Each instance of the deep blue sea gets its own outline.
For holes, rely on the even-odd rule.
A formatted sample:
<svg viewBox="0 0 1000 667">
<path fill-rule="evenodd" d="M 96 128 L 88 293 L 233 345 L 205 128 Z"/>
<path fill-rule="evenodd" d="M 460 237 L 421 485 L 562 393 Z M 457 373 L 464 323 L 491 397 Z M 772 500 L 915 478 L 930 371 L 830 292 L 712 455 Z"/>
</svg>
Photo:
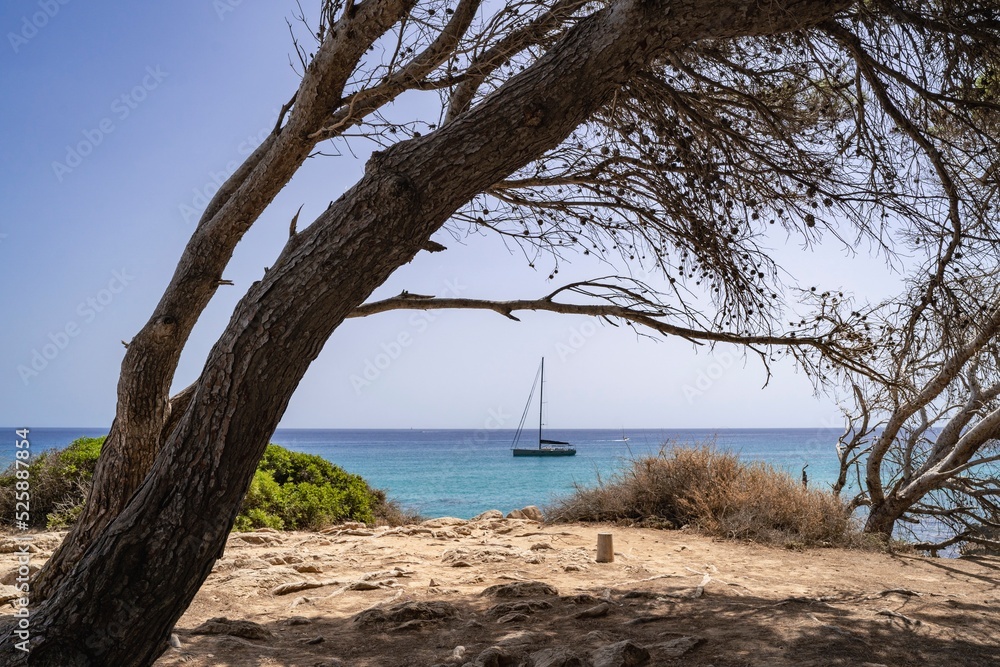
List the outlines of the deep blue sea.
<svg viewBox="0 0 1000 667">
<path fill-rule="evenodd" d="M 719 448 L 736 452 L 744 459 L 764 461 L 788 471 L 796 480 L 807 463 L 810 486 L 827 485 L 837 477 L 836 443 L 839 429 L 667 429 L 547 430 L 544 437 L 571 442 L 579 451 L 575 457 L 541 458 L 514 458 L 510 452 L 513 430 L 394 430 L 278 429 L 271 441 L 294 450 L 317 454 L 366 479 L 372 486 L 386 490 L 390 497 L 428 517 L 451 516 L 467 519 L 487 509 L 509 510 L 531 504 L 542 506 L 572 491 L 575 484 L 592 485 L 621 471 L 630 457 L 656 453 L 662 446 L 713 443 Z M 50 448 L 63 447 L 77 437 L 103 435 L 107 429 L 67 428 L 31 428 L 31 450 L 36 453 Z M 0 468 L 14 459 L 14 428 L 8 428 L 9 438 L 0 439 Z"/>
</svg>

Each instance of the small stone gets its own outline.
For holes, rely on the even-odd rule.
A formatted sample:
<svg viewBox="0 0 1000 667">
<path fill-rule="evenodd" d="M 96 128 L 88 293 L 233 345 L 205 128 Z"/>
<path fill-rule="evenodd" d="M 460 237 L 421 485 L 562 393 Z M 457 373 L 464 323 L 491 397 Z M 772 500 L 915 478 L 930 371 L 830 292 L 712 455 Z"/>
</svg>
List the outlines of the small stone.
<svg viewBox="0 0 1000 667">
<path fill-rule="evenodd" d="M 593 667 L 639 667 L 648 663 L 650 659 L 650 652 L 630 640 L 624 640 L 596 650 L 592 654 Z"/>
<path fill-rule="evenodd" d="M 373 583 L 365 581 L 360 581 L 351 584 L 348 588 L 349 590 L 360 591 L 365 591 L 378 590 L 382 588 L 380 585 Z"/>
<path fill-rule="evenodd" d="M 286 619 L 283 622 L 284 625 L 292 626 L 307 625 L 312 623 L 311 620 L 304 617 L 298 616 L 294 616 Z"/>
<path fill-rule="evenodd" d="M 325 642 L 325 638 L 322 636 L 318 636 L 311 639 L 306 640 L 302 640 L 302 643 L 309 645 L 316 645 Z"/>
<path fill-rule="evenodd" d="M 298 565 L 294 565 L 293 569 L 300 573 L 322 573 L 322 568 L 316 565 L 312 564 L 302 564 Z"/>
<path fill-rule="evenodd" d="M 530 546 L 530 550 L 533 551 L 550 550 L 554 548 L 550 544 L 545 542 L 540 542 L 542 543 L 537 543 Z"/>
</svg>

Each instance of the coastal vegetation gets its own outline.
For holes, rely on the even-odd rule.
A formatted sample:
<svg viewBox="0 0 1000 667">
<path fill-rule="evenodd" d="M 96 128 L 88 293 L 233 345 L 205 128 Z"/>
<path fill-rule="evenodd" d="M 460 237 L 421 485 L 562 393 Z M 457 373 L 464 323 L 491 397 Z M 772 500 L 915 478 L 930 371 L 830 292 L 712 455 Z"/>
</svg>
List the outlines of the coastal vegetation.
<svg viewBox="0 0 1000 667">
<path fill-rule="evenodd" d="M 591 487 L 580 486 L 570 495 L 559 500 L 545 510 L 548 520 L 558 522 L 601 521 L 660 527 L 692 529 L 711 536 L 786 546 L 857 546 L 871 543 L 864 539 L 847 503 L 834 493 L 817 489 L 808 489 L 785 472 L 762 462 L 744 462 L 737 455 L 705 445 L 692 447 L 662 447 L 657 455 L 635 457 L 623 471 Z"/>
<path fill-rule="evenodd" d="M 266 527 L 282 530 L 319 529 L 338 522 L 355 521 L 370 524 L 398 525 L 420 519 L 417 515 L 403 510 L 381 490 L 371 488 L 361 476 L 347 472 L 319 456 L 289 450 L 271 443 L 262 457 L 235 521 L 234 530 L 242 531 Z M 76 439 L 64 449 L 43 452 L 33 459 L 28 468 L 32 486 L 32 528 L 64 529 L 72 525 L 81 514 L 105 437 Z M 16 475 L 13 467 L 0 474 L 0 515 L 14 517 Z"/>
</svg>

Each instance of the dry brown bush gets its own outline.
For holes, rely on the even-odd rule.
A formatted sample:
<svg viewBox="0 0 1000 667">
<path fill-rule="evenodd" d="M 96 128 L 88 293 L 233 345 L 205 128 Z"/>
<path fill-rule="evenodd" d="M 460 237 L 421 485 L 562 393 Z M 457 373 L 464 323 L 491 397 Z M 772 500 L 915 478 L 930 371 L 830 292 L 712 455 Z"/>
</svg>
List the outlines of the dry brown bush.
<svg viewBox="0 0 1000 667">
<path fill-rule="evenodd" d="M 734 453 L 717 451 L 713 446 L 679 447 L 664 446 L 657 455 L 634 458 L 625 471 L 594 487 L 578 487 L 573 494 L 556 502 L 546 513 L 554 521 L 610 521 L 676 528 L 687 526 L 708 535 L 788 546 L 802 545 L 861 546 L 865 541 L 860 537 L 845 503 L 831 492 L 805 488 L 786 473 L 762 462 L 744 462 Z"/>
</svg>

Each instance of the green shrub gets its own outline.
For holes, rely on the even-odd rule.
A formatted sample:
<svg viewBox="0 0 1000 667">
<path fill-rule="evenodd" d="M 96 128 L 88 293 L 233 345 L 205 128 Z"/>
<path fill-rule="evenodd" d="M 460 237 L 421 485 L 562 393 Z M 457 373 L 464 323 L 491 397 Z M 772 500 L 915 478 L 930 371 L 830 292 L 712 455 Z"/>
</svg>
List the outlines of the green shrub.
<svg viewBox="0 0 1000 667">
<path fill-rule="evenodd" d="M 570 496 L 558 501 L 545 512 L 556 521 L 613 521 L 672 528 L 690 527 L 708 535 L 788 546 L 828 545 L 849 546 L 857 544 L 857 532 L 846 504 L 831 492 L 805 489 L 788 474 L 761 462 L 745 463 L 734 453 L 720 452 L 709 446 L 663 449 L 657 455 L 633 459 L 626 471 L 592 488 L 579 488 Z"/>
<path fill-rule="evenodd" d="M 82 503 L 88 493 L 99 453 L 105 437 L 92 438 L 79 438 L 62 450 L 49 450 L 35 456 L 27 468 L 31 487 L 30 516 L 30 527 L 58 529 L 71 524 L 80 514 Z M 0 512 L 4 521 L 10 522 L 15 515 L 16 473 L 15 463 L 0 475 Z"/>
<path fill-rule="evenodd" d="M 287 530 L 320 528 L 341 521 L 356 521 L 394 525 L 417 521 L 420 517 L 402 510 L 381 491 L 370 488 L 362 477 L 347 472 L 319 456 L 295 452 L 272 444 L 267 447 L 245 497 L 234 525 L 235 530 L 246 531 L 264 527 Z M 56 529 L 68 527 L 79 517 L 90 486 L 104 437 L 78 439 L 62 450 L 50 450 L 36 456 L 28 468 L 31 485 L 31 527 Z M 16 471 L 13 465 L 0 474 L 0 517 L 8 523 L 14 515 Z"/>
<path fill-rule="evenodd" d="M 315 529 L 346 520 L 375 523 L 377 509 L 385 497 L 374 492 L 360 476 L 349 473 L 319 456 L 291 451 L 272 444 L 267 447 L 244 500 L 236 526 L 237 531 L 263 527 L 298 529 Z"/>
</svg>

